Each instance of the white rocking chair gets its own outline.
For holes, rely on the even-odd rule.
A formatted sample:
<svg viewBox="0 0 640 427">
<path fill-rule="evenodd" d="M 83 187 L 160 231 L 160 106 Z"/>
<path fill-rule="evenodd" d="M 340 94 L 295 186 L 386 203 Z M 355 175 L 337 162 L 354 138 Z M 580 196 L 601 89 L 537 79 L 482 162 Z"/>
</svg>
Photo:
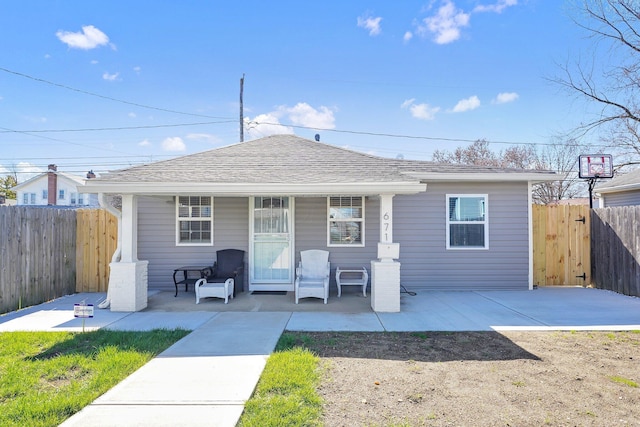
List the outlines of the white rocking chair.
<svg viewBox="0 0 640 427">
<path fill-rule="evenodd" d="M 323 299 L 326 305 L 329 294 L 329 279 L 330 273 L 329 252 L 322 250 L 309 250 L 305 251 L 301 251 L 301 261 L 296 269 L 295 290 L 295 301 L 297 305 L 300 298 L 314 297 Z"/>
<path fill-rule="evenodd" d="M 198 280 L 195 284 L 196 304 L 199 304 L 200 298 L 212 297 L 223 298 L 227 304 L 230 296 L 233 300 L 234 288 L 234 279 L 230 278 L 223 282 L 213 283 L 208 283 L 205 278 Z"/>
</svg>

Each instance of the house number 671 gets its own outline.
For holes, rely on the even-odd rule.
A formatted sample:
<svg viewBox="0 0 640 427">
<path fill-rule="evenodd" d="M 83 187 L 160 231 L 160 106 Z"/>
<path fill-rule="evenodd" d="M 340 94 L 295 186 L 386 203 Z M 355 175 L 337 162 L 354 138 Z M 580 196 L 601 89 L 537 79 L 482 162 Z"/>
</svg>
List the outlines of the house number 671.
<svg viewBox="0 0 640 427">
<path fill-rule="evenodd" d="M 383 215 L 383 225 L 384 237 L 384 241 L 387 242 L 389 241 L 388 231 L 390 227 L 390 216 L 388 212 Z"/>
</svg>

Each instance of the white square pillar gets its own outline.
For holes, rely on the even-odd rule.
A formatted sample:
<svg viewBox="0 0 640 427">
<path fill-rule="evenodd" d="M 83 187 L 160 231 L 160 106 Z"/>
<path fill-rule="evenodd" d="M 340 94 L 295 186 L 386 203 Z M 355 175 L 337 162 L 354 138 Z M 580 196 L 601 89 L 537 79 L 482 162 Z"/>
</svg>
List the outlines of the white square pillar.
<svg viewBox="0 0 640 427">
<path fill-rule="evenodd" d="M 371 303 L 372 309 L 376 312 L 400 312 L 400 263 L 396 261 L 371 261 Z"/>
<path fill-rule="evenodd" d="M 137 240 L 138 236 L 137 229 L 138 209 L 137 211 L 138 201 L 136 196 L 129 194 L 122 194 L 122 217 L 121 221 L 122 229 L 121 246 L 121 260 L 124 262 L 137 262 Z"/>
<path fill-rule="evenodd" d="M 133 312 L 140 311 L 146 308 L 148 303 L 148 261 L 138 261 L 136 262 L 116 262 L 110 264 L 109 294 L 111 311 L 118 312 Z"/>
</svg>

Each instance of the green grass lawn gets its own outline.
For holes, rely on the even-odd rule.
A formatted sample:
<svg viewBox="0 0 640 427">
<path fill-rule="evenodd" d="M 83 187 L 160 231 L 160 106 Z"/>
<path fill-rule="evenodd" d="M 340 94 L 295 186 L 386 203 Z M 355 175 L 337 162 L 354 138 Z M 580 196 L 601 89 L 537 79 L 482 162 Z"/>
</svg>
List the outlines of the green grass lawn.
<svg viewBox="0 0 640 427">
<path fill-rule="evenodd" d="M 239 427 L 278 427 L 321 426 L 322 401 L 316 390 L 320 381 L 318 369 L 320 359 L 311 352 L 294 342 L 291 335 L 285 333 L 280 339 L 275 352 L 270 356 L 252 397 L 247 402 L 239 423 Z"/>
<path fill-rule="evenodd" d="M 86 333 L 54 332 L 14 332 L 0 333 L 0 426 L 56 426 L 104 393 L 162 351 L 190 332 L 183 330 L 156 330 L 148 332 L 126 332 L 99 330 Z"/>
</svg>

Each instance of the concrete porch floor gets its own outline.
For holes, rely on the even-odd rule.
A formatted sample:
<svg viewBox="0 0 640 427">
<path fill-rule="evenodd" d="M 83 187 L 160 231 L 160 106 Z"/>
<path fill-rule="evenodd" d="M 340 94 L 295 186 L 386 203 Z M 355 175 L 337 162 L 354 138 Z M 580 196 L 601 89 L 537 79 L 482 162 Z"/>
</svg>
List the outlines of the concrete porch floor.
<svg viewBox="0 0 640 427">
<path fill-rule="evenodd" d="M 298 304 L 295 303 L 295 297 L 293 292 L 288 292 L 284 295 L 276 294 L 241 292 L 236 294 L 236 297 L 225 304 L 222 298 L 209 298 L 201 299 L 199 304 L 195 304 L 195 292 L 190 288 L 186 293 L 183 287 L 174 298 L 174 291 L 165 291 L 149 290 L 148 295 L 148 307 L 142 312 L 189 312 L 193 311 L 222 312 L 236 311 L 241 312 L 289 312 L 368 313 L 372 312 L 370 293 L 365 297 L 354 289 L 343 289 L 342 296 L 338 299 L 336 290 L 332 288 L 327 304 L 317 298 L 306 298 L 300 299 Z"/>
</svg>

